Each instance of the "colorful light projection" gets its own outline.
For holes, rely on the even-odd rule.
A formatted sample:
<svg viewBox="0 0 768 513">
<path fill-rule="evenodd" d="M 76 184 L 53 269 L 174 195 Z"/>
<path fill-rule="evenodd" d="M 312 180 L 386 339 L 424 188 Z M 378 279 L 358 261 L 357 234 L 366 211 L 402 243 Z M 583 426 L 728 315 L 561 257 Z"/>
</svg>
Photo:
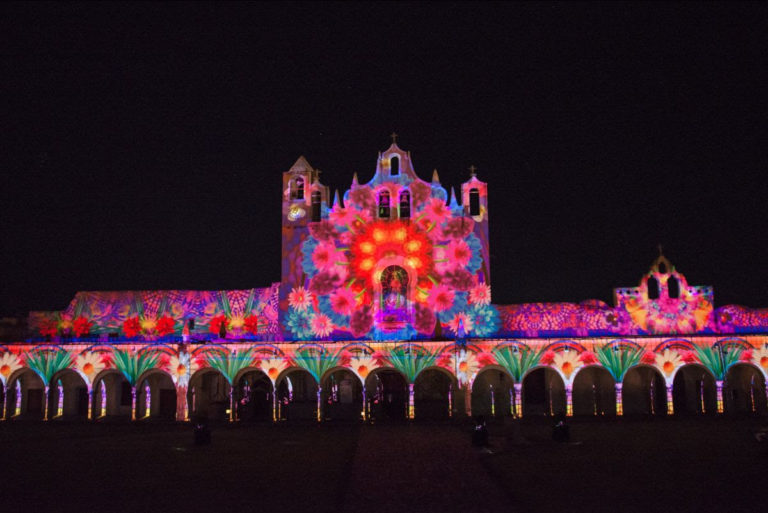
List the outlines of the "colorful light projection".
<svg viewBox="0 0 768 513">
<path fill-rule="evenodd" d="M 732 305 L 714 309 L 712 287 L 690 285 L 665 257 L 659 256 L 637 287 L 615 289 L 615 307 L 596 300 L 573 303 L 535 303 L 515 305 L 492 305 L 489 269 L 487 186 L 474 174 L 461 187 L 462 206 L 440 184 L 436 171 L 430 183 L 416 177 L 409 155 L 394 144 L 379 157 L 374 178 L 362 185 L 355 176 L 342 204 L 337 195 L 330 206 L 328 190 L 302 156 L 284 176 L 282 281 L 266 288 L 224 291 L 183 291 L 79 292 L 63 312 L 31 312 L 29 326 L 40 342 L 116 342 L 132 341 L 192 342 L 222 340 L 266 341 L 417 340 L 451 338 L 532 338 L 693 334 L 759 334 L 768 332 L 768 309 L 753 309 Z"/>
<path fill-rule="evenodd" d="M 491 304 L 487 262 L 487 230 L 486 187 L 474 177 L 469 183 L 481 209 L 473 214 L 458 204 L 452 194 L 450 203 L 436 176 L 431 184 L 418 179 L 413 172 L 404 153 L 393 145 L 388 151 L 389 156 L 380 159 L 376 175 L 368 184 L 358 184 L 356 178 L 344 197 L 344 206 L 337 200 L 320 221 L 308 224 L 308 237 L 301 244 L 300 265 L 304 275 L 290 288 L 283 320 L 286 339 L 299 340 L 355 339 L 400 340 L 421 339 L 456 333 L 460 324 L 466 335 L 480 337 L 493 335 L 499 327 L 498 311 Z M 403 162 L 400 173 L 390 176 L 392 158 L 401 158 Z M 289 247 L 284 257 L 294 254 Z"/>
<path fill-rule="evenodd" d="M 28 414 L 29 403 L 23 400 L 34 388 L 43 387 L 40 415 L 46 419 L 49 409 L 57 415 L 66 414 L 63 399 L 74 385 L 58 377 L 70 369 L 83 376 L 90 369 L 87 362 L 103 371 L 116 370 L 131 387 L 131 405 L 125 414 L 136 420 L 136 390 L 142 391 L 145 417 L 153 415 L 151 402 L 156 384 L 146 376 L 161 372 L 169 376 L 177 392 L 176 420 L 187 420 L 195 407 L 196 388 L 189 389 L 191 378 L 203 372 L 220 374 L 228 386 L 228 420 L 238 420 L 234 391 L 243 385 L 237 381 L 248 372 L 261 372 L 271 383 L 273 421 L 282 418 L 278 408 L 290 406 L 294 400 L 289 376 L 303 371 L 317 387 L 315 413 L 318 420 L 323 418 L 322 392 L 334 390 L 333 373 L 345 369 L 361 381 L 361 418 L 370 418 L 370 404 L 382 390 L 366 395 L 366 384 L 373 373 L 392 370 L 404 379 L 406 417 L 418 416 L 417 392 L 420 378 L 426 371 L 438 369 L 452 377 L 447 400 L 448 416 L 454 415 L 455 393 L 463 403 L 463 413 L 473 413 L 472 394 L 479 374 L 490 369 L 503 372 L 510 379 L 507 388 L 487 388 L 490 414 L 508 413 L 519 418 L 523 413 L 523 389 L 532 384 L 528 377 L 545 368 L 562 387 L 547 386 L 545 412 L 573 414 L 577 399 L 581 401 L 581 412 L 600 413 L 596 403 L 585 406 L 583 401 L 597 401 L 593 382 L 575 379 L 584 371 L 596 367 L 608 375 L 617 416 L 631 408 L 633 412 L 662 413 L 665 398 L 667 415 L 674 412 L 676 377 L 687 370 L 693 370 L 695 387 L 701 386 L 695 411 L 710 411 L 704 395 L 713 393 L 712 407 L 721 412 L 736 408 L 729 390 L 739 388 L 738 396 L 751 399 L 740 407 L 750 411 L 765 407 L 768 372 L 768 336 L 750 336 L 741 338 L 700 337 L 691 339 L 673 338 L 551 340 L 547 339 L 474 342 L 462 349 L 450 342 L 375 342 L 368 344 L 282 344 L 236 343 L 173 347 L 149 343 L 109 346 L 90 345 L 44 346 L 22 345 L 0 348 L 0 372 L 9 402 L 5 418 Z M 116 394 L 119 381 L 99 379 L 95 384 L 88 380 L 89 395 L 87 419 L 107 416 L 108 394 Z M 628 381 L 628 375 L 638 369 L 650 369 L 666 387 L 656 410 L 655 381 Z M 503 412 L 496 405 L 499 393 L 509 394 L 509 409 Z M 58 404 L 48 406 L 45 402 L 51 382 L 57 392 Z M 733 380 L 734 369 L 751 373 L 748 381 Z M 275 392 L 285 380 L 289 393 L 279 400 Z M 697 381 L 702 372 L 711 379 L 712 389 L 704 390 L 705 380 Z M 561 402 L 554 401 L 558 387 L 564 395 Z M 29 375 L 32 371 L 40 378 L 39 385 Z M 120 412 L 113 404 L 111 416 Z"/>
<path fill-rule="evenodd" d="M 78 292 L 68 308 L 60 312 L 30 312 L 30 328 L 42 337 L 52 341 L 87 339 L 154 341 L 177 341 L 183 334 L 195 340 L 223 339 L 272 340 L 281 338 L 278 320 L 278 283 L 270 287 L 244 290 L 220 291 L 132 291 L 110 292 Z"/>
</svg>

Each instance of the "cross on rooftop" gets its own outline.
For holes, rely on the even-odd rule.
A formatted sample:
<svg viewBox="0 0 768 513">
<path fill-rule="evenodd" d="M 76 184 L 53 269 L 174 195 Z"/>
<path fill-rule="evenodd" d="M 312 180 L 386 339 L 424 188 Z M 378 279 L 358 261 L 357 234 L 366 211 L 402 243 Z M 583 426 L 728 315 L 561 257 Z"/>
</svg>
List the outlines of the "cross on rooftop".
<svg viewBox="0 0 768 513">
<path fill-rule="evenodd" d="M 473 165 L 472 164 L 469 168 L 471 175 L 471 176 L 475 176 L 477 168 Z"/>
<path fill-rule="evenodd" d="M 396 140 L 398 136 L 398 134 L 396 134 L 393 130 L 393 132 L 390 136 L 392 139 L 392 143 L 395 144 L 396 144 Z"/>
</svg>

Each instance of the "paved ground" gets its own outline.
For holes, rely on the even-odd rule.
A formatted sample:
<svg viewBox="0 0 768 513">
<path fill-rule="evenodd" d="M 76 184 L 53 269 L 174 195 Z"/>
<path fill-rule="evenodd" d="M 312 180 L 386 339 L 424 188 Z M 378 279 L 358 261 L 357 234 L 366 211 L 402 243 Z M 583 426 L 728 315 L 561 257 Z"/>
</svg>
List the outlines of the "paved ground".
<svg viewBox="0 0 768 513">
<path fill-rule="evenodd" d="M 363 426 L 360 433 L 350 484 L 346 494 L 343 513 L 398 511 L 443 512 L 449 511 L 474 512 L 492 511 L 497 512 L 509 511 L 507 498 L 482 465 L 481 460 L 486 453 L 473 448 L 470 443 L 471 432 L 469 427 L 426 423 L 428 424 L 382 425 Z"/>
<path fill-rule="evenodd" d="M 747 511 L 763 509 L 768 482 L 768 447 L 755 442 L 751 432 L 768 423 L 765 419 L 684 419 L 637 421 L 572 422 L 572 438 L 578 443 L 567 445 L 552 443 L 550 422 L 530 419 L 520 425 L 512 422 L 491 424 L 491 451 L 478 451 L 470 445 L 471 424 L 430 423 L 361 425 L 336 423 L 220 426 L 213 431 L 213 444 L 203 447 L 193 446 L 190 426 L 171 424 L 80 424 L 0 422 L 0 511 L 43 510 L 62 512 L 91 510 L 173 512 L 219 511 L 238 512 L 304 511 L 341 513 L 458 511 L 463 512 L 592 511 L 623 512 Z"/>
</svg>

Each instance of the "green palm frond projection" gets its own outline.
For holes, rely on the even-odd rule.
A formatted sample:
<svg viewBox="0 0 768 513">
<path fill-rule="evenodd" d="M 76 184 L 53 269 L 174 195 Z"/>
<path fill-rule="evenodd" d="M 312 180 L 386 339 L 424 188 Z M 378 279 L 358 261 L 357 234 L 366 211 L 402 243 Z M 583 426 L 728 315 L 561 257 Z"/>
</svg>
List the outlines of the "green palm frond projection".
<svg viewBox="0 0 768 513">
<path fill-rule="evenodd" d="M 539 362 L 544 352 L 544 348 L 533 350 L 526 346 L 514 348 L 509 346 L 495 347 L 492 352 L 497 362 L 508 371 L 516 383 L 521 383 L 523 378 L 528 370 L 536 366 Z"/>
<path fill-rule="evenodd" d="M 254 357 L 254 352 L 253 348 L 248 348 L 239 352 L 229 352 L 225 350 L 213 350 L 205 355 L 206 361 L 210 367 L 219 371 L 227 380 L 230 385 L 232 385 L 239 372 L 248 367 L 253 363 Z"/>
<path fill-rule="evenodd" d="M 698 358 L 705 367 L 712 372 L 716 380 L 723 381 L 729 368 L 734 364 L 738 362 L 743 351 L 743 348 L 734 348 L 721 352 L 718 347 L 699 345 L 694 345 L 694 351 Z"/>
<path fill-rule="evenodd" d="M 416 378 L 421 371 L 435 364 L 438 358 L 438 351 L 416 350 L 416 348 L 408 346 L 399 346 L 391 350 L 387 357 L 392 366 L 403 374 L 407 379 L 409 383 L 414 383 Z"/>
<path fill-rule="evenodd" d="M 39 351 L 25 354 L 25 359 L 27 366 L 35 372 L 43 381 L 45 386 L 49 386 L 54 375 L 58 372 L 69 367 L 72 361 L 72 357 L 67 351 L 61 350 L 41 350 Z"/>
<path fill-rule="evenodd" d="M 138 378 L 145 372 L 156 367 L 159 361 L 160 355 L 156 352 L 146 352 L 139 354 L 132 354 L 129 350 L 113 349 L 113 362 L 115 366 L 125 377 L 132 387 L 136 386 Z"/>
<path fill-rule="evenodd" d="M 295 352 L 294 359 L 297 364 L 309 372 L 319 384 L 322 377 L 327 371 L 340 365 L 341 359 L 341 351 L 334 353 L 326 351 L 322 351 L 312 348 L 299 349 Z"/>
<path fill-rule="evenodd" d="M 598 360 L 601 364 L 611 375 L 614 379 L 616 383 L 622 383 L 624 376 L 628 370 L 639 362 L 643 352 L 640 349 L 632 347 L 623 347 L 612 344 L 606 344 L 597 347 L 595 352 Z"/>
</svg>

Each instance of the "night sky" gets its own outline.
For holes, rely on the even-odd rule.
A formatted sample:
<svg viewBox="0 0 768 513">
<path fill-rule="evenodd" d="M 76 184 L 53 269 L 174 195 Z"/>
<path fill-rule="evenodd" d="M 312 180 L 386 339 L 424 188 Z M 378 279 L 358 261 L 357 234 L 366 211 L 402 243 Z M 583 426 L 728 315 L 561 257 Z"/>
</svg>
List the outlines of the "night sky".
<svg viewBox="0 0 768 513">
<path fill-rule="evenodd" d="M 30 310 L 62 310 L 78 290 L 251 288 L 279 281 L 281 176 L 301 154 L 322 171 L 322 182 L 345 191 L 355 171 L 363 182 L 372 178 L 378 152 L 386 149 L 395 130 L 400 147 L 411 152 L 416 172 L 426 180 L 437 167 L 443 186 L 460 186 L 472 164 L 489 187 L 492 286 L 495 303 L 600 299 L 612 304 L 612 288 L 636 285 L 663 245 L 664 253 L 694 285 L 714 285 L 716 305 L 768 306 L 768 176 L 768 4 L 356 4 L 26 4 L 0 5 L 0 238 L 0 315 L 25 315 Z"/>
</svg>

